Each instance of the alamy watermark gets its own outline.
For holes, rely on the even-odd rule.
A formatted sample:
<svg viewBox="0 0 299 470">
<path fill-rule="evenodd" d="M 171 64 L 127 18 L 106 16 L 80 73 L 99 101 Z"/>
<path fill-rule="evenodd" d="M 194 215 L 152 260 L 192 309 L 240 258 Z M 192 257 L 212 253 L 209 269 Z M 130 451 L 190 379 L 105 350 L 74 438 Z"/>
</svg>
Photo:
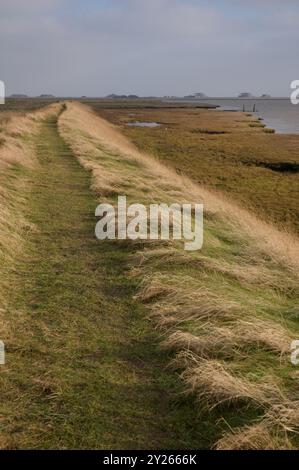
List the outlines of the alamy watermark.
<svg viewBox="0 0 299 470">
<path fill-rule="evenodd" d="M 101 217 L 96 225 L 95 232 L 96 236 L 99 240 L 103 240 L 107 239 L 112 240 L 138 239 L 143 240 L 184 240 L 184 250 L 193 251 L 201 249 L 203 244 L 203 204 L 192 204 L 186 203 L 182 204 L 174 203 L 169 206 L 165 203 L 157 204 L 150 204 L 148 208 L 142 204 L 136 203 L 127 206 L 127 200 L 126 196 L 118 196 L 118 202 L 117 207 L 107 203 L 103 203 L 97 206 L 95 213 L 96 217 Z"/>
<path fill-rule="evenodd" d="M 5 104 L 5 86 L 4 82 L 0 80 L 0 105 L 3 104 Z"/>
<path fill-rule="evenodd" d="M 292 104 L 294 105 L 298 105 L 299 103 L 299 80 L 294 80 L 293 82 L 292 80 L 290 87 L 293 91 L 291 92 L 290 99 Z"/>
<path fill-rule="evenodd" d="M 299 365 L 299 340 L 293 340 L 291 343 L 290 347 L 291 353 L 291 363 L 296 366 Z"/>
</svg>

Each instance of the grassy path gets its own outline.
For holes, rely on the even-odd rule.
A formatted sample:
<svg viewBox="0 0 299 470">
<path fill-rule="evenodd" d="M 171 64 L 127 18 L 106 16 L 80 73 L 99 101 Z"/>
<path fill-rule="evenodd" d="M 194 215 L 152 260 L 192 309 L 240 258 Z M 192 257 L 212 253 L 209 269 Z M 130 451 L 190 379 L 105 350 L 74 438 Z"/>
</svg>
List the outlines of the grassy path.
<svg viewBox="0 0 299 470">
<path fill-rule="evenodd" d="M 132 247 L 99 243 L 94 236 L 96 198 L 90 193 L 90 176 L 79 164 L 57 131 L 57 118 L 53 116 L 45 122 L 35 143 L 40 165 L 23 176 L 31 180 L 31 192 L 27 194 L 28 204 L 28 218 L 37 228 L 28 232 L 28 252 L 19 262 L 13 281 L 14 287 L 9 314 L 15 326 L 14 337 L 8 347 L 8 366 L 2 395 L 1 412 L 3 418 L 2 430 L 9 438 L 7 446 L 23 448 L 180 448 L 205 446 L 198 431 L 198 420 L 194 415 L 194 404 L 177 395 L 179 383 L 173 372 L 166 369 L 168 357 L 157 348 L 158 339 L 152 326 L 147 322 L 144 307 L 132 298 L 138 286 L 126 274 L 127 258 Z"/>
</svg>

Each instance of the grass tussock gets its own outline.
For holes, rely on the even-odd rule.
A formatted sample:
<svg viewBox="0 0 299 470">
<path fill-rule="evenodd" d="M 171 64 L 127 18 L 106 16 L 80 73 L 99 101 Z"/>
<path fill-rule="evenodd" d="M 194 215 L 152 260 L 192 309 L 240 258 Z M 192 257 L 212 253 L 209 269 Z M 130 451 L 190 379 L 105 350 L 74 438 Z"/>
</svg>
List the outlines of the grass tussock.
<svg viewBox="0 0 299 470">
<path fill-rule="evenodd" d="M 173 354 L 172 365 L 179 370 L 187 392 L 196 398 L 198 410 L 208 410 L 211 427 L 208 433 L 211 446 L 218 448 L 282 448 L 297 447 L 298 422 L 293 418 L 299 397 L 293 379 L 293 370 L 288 357 L 290 342 L 299 332 L 296 302 L 298 294 L 298 240 L 295 235 L 280 231 L 224 197 L 202 187 L 138 150 L 113 126 L 83 105 L 69 103 L 59 122 L 60 132 L 82 164 L 92 171 L 93 186 L 99 189 L 100 199 L 113 202 L 116 192 L 127 195 L 129 201 L 147 204 L 154 202 L 205 202 L 204 246 L 201 252 L 186 253 L 181 242 L 158 243 L 135 243 L 135 253 L 129 260 L 128 271 L 140 286 L 135 298 L 146 305 L 151 320 L 163 337 L 162 346 Z"/>
<path fill-rule="evenodd" d="M 200 403 L 205 404 L 210 410 L 226 403 L 231 404 L 252 402 L 259 407 L 266 406 L 280 396 L 280 391 L 276 384 L 270 380 L 266 381 L 264 380 L 260 383 L 236 375 L 231 371 L 231 367 L 217 360 L 207 359 L 198 359 L 188 353 L 184 352 L 176 359 L 180 362 L 186 362 L 188 365 L 182 375 L 182 377 L 188 388 L 189 393 L 194 393 Z"/>
<path fill-rule="evenodd" d="M 220 135 L 225 134 L 228 132 L 223 130 L 209 129 L 204 128 L 200 128 L 198 129 L 192 129 L 191 132 L 194 133 L 204 134 L 213 135 Z"/>
<path fill-rule="evenodd" d="M 231 433 L 227 433 L 224 437 L 220 439 L 215 447 L 218 450 L 283 450 L 292 449 L 292 446 L 287 436 L 280 437 L 270 433 L 268 428 L 263 424 L 254 424 L 256 425 L 246 426 L 243 428 L 235 430 Z"/>
</svg>

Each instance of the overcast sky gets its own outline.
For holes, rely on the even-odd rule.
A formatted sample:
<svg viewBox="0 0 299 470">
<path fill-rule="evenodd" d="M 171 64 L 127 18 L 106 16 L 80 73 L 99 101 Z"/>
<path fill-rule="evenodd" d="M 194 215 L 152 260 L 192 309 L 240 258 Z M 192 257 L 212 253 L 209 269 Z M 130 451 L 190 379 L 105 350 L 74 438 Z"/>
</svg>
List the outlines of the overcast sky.
<svg viewBox="0 0 299 470">
<path fill-rule="evenodd" d="M 203 92 L 211 96 L 233 96 L 246 90 L 256 94 L 269 93 L 275 96 L 288 96 L 290 81 L 299 79 L 299 0 L 0 0 L 0 80 L 5 81 L 7 93 L 25 93 L 31 95 L 47 93 L 63 96 L 101 96 L 111 93 L 135 93 L 139 95 L 183 95 L 195 92 Z"/>
</svg>

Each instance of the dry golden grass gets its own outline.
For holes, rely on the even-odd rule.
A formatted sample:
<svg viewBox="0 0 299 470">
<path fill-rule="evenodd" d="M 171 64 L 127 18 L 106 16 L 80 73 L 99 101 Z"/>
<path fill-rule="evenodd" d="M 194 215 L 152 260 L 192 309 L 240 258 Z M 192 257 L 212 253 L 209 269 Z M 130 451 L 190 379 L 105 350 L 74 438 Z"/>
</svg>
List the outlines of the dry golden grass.
<svg viewBox="0 0 299 470">
<path fill-rule="evenodd" d="M 1 316 L 0 335 L 1 338 L 7 338 L 8 332 L 7 320 L 4 313 L 7 305 L 8 292 L 11 291 L 11 287 L 8 272 L 12 270 L 16 259 L 22 250 L 26 233 L 35 228 L 25 218 L 23 214 L 26 201 L 24 190 L 30 184 L 24 175 L 20 173 L 19 169 L 31 167 L 37 163 L 35 154 L 28 138 L 38 131 L 39 124 L 39 120 L 55 112 L 59 109 L 55 104 L 45 109 L 23 115 L 9 113 L 5 116 L 1 116 L 1 136 L 3 139 L 3 144 L 0 148 L 0 318 Z"/>
<path fill-rule="evenodd" d="M 182 374 L 182 379 L 186 382 L 188 393 L 194 393 L 201 404 L 210 410 L 224 403 L 248 402 L 252 402 L 261 407 L 265 407 L 270 405 L 277 400 L 281 400 L 282 398 L 280 389 L 276 383 L 271 380 L 271 378 L 260 383 L 244 378 L 240 378 L 232 371 L 232 367 L 218 360 L 198 358 L 189 352 L 183 352 L 175 359 L 179 364 L 183 363 L 187 364 L 185 370 Z"/>
<path fill-rule="evenodd" d="M 291 367 L 288 361 L 289 342 L 297 335 L 296 314 L 296 295 L 298 284 L 298 239 L 293 235 L 283 232 L 220 195 L 201 187 L 145 154 L 141 153 L 112 125 L 99 117 L 90 109 L 76 103 L 69 103 L 59 122 L 60 132 L 84 166 L 92 171 L 94 187 L 105 200 L 116 194 L 126 194 L 130 201 L 145 203 L 160 202 L 205 202 L 205 237 L 203 250 L 199 253 L 186 253 L 181 242 L 136 244 L 136 255 L 130 261 L 130 274 L 140 279 L 140 290 L 136 297 L 148 306 L 150 317 L 164 337 L 162 345 L 176 353 L 173 363 L 181 372 L 187 390 L 197 397 L 201 407 L 206 407 L 211 410 L 224 406 L 238 407 L 243 401 L 255 409 L 256 420 L 253 424 L 249 414 L 242 427 L 237 428 L 218 442 L 217 448 L 237 448 L 236 440 L 240 439 L 240 448 L 273 448 L 288 447 L 289 439 L 295 440 L 298 426 L 290 417 L 297 404 L 298 395 L 290 385 Z M 275 416 L 275 434 L 270 428 Z"/>
<path fill-rule="evenodd" d="M 285 355 L 289 350 L 292 339 L 292 335 L 282 326 L 273 322 L 254 318 L 254 320 L 248 321 L 239 319 L 230 322 L 230 326 L 217 326 L 212 323 L 205 323 L 202 334 L 197 336 L 188 332 L 177 330 L 168 337 L 163 343 L 164 347 L 178 351 L 185 350 L 194 352 L 202 357 L 211 357 L 212 354 L 219 353 L 228 355 L 235 350 L 241 352 L 242 348 L 252 345 L 263 346 L 268 349 Z M 187 313 L 186 318 L 190 318 Z M 176 321 L 179 319 L 176 315 Z"/>
<path fill-rule="evenodd" d="M 221 439 L 217 443 L 215 447 L 218 450 L 288 450 L 292 449 L 292 445 L 286 435 L 283 439 L 270 433 L 266 426 L 262 423 L 257 424 L 234 430 L 232 433 L 228 433 Z"/>
<path fill-rule="evenodd" d="M 9 113 L 4 117 L 3 115 L 0 123 L 1 129 L 1 136 L 3 140 L 3 144 L 0 148 L 0 164 L 2 167 L 8 164 L 12 164 L 31 165 L 35 158 L 32 149 L 26 140 L 26 136 L 31 135 L 37 132 L 39 120 L 45 118 L 51 114 L 58 112 L 59 105 L 51 105 L 46 108 L 22 115 Z"/>
<path fill-rule="evenodd" d="M 296 449 L 289 438 L 290 433 L 298 434 L 298 409 L 299 403 L 284 400 L 283 403 L 273 404 L 266 413 L 261 422 L 253 425 L 235 429 L 231 433 L 227 433 L 224 437 L 217 441 L 215 448 L 218 450 L 278 450 L 292 450 Z"/>
</svg>

